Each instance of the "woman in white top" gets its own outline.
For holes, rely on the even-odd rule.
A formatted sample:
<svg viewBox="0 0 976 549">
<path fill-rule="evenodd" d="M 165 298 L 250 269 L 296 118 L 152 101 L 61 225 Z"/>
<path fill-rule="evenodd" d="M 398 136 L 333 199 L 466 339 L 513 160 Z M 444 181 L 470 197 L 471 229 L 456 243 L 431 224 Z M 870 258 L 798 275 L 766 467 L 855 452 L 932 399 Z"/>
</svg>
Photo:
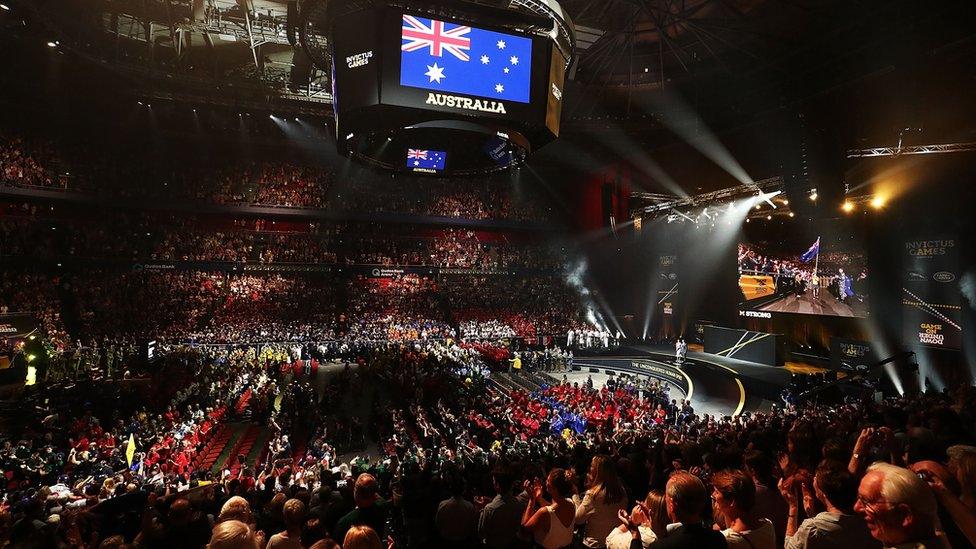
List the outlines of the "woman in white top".
<svg viewBox="0 0 976 549">
<path fill-rule="evenodd" d="M 718 527 L 724 526 L 722 533 L 726 539 L 729 549 L 776 549 L 776 534 L 772 523 L 767 519 L 757 519 L 752 512 L 756 498 L 756 486 L 751 476 L 740 470 L 727 470 L 716 473 L 711 477 L 714 489 L 712 494 L 713 504 Z"/>
<path fill-rule="evenodd" d="M 560 468 L 553 468 L 546 479 L 546 490 L 552 498 L 552 503 L 547 502 L 543 497 L 542 483 L 537 480 L 531 484 L 527 481 L 525 489 L 530 497 L 523 515 L 521 524 L 524 529 L 532 534 L 537 545 L 545 549 L 560 549 L 571 545 L 573 541 L 573 529 L 576 506 L 568 497 L 572 490 L 567 471 Z"/>
</svg>

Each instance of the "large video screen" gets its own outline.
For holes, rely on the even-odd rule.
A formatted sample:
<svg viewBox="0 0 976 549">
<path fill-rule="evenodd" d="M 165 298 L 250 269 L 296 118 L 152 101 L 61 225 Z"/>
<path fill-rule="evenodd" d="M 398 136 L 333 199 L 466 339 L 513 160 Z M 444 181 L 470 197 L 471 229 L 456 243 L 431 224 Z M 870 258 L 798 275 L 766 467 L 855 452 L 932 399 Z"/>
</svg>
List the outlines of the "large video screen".
<svg viewBox="0 0 976 549">
<path fill-rule="evenodd" d="M 863 317 L 869 315 L 868 288 L 868 266 L 861 241 L 850 234 L 811 234 L 807 231 L 797 231 L 804 234 L 782 235 L 769 235 L 751 242 L 740 243 L 738 247 L 738 284 L 741 296 L 740 316 L 768 318 L 777 313 L 790 313 L 847 317 Z"/>
<path fill-rule="evenodd" d="M 491 99 L 529 103 L 532 72 L 532 39 L 438 20 L 402 14 L 400 85 L 440 92 L 458 93 Z"/>
</svg>

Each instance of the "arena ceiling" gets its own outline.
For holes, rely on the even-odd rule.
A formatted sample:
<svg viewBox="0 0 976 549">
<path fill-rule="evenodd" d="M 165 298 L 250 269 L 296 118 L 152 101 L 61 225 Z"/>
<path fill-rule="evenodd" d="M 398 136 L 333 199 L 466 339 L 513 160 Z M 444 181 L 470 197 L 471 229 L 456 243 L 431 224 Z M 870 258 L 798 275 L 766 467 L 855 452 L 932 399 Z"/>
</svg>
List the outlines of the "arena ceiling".
<svg viewBox="0 0 976 549">
<path fill-rule="evenodd" d="M 769 115 L 795 119 L 803 131 L 843 142 L 837 147 L 889 145 L 903 128 L 929 128 L 928 142 L 951 142 L 967 137 L 965 106 L 931 90 L 976 90 L 976 33 L 970 24 L 971 0 L 920 3 L 910 0 L 560 0 L 576 25 L 578 58 L 566 87 L 562 139 L 546 148 L 554 159 L 583 150 L 598 164 L 680 145 L 688 140 L 679 124 L 726 139 L 726 132 L 751 124 L 765 131 Z M 35 41 L 58 40 L 60 48 L 122 75 L 134 95 L 177 101 L 330 116 L 329 75 L 313 66 L 300 48 L 292 46 L 286 33 L 287 1 L 277 0 L 3 0 L 32 23 L 26 31 L 2 16 L 3 33 L 14 30 Z M 674 98 L 689 116 L 675 123 Z M 759 168 L 756 178 L 781 174 Z M 682 154 L 668 154 L 695 163 L 699 158 Z M 729 182 L 702 183 L 703 191 Z M 787 143 L 792 148 L 802 147 L 802 138 Z M 775 157 L 766 164 L 783 163 Z"/>
</svg>

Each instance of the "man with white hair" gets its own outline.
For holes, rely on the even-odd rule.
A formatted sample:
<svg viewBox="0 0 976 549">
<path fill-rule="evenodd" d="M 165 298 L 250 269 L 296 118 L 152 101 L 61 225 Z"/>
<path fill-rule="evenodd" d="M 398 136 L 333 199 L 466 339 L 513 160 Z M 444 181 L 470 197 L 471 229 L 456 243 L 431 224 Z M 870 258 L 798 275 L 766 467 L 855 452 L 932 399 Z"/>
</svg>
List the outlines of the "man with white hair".
<svg viewBox="0 0 976 549">
<path fill-rule="evenodd" d="M 873 538 L 882 542 L 885 548 L 902 549 L 939 549 L 948 548 L 948 544 L 935 532 L 938 524 L 936 499 L 928 485 L 912 471 L 883 462 L 877 462 L 869 467 L 859 486 L 855 511 L 863 515 Z"/>
</svg>

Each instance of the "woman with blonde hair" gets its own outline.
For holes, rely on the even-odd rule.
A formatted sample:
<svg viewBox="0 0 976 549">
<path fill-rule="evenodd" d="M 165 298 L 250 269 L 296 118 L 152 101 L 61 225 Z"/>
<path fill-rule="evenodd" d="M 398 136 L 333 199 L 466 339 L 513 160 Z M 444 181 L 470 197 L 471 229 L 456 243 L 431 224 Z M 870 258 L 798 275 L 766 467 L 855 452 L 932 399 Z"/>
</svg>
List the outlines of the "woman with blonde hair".
<svg viewBox="0 0 976 549">
<path fill-rule="evenodd" d="M 259 549 L 263 544 L 263 540 L 259 540 L 252 529 L 246 524 L 237 520 L 227 520 L 218 524 L 213 528 L 212 535 L 206 549 Z"/>
<path fill-rule="evenodd" d="M 588 548 L 601 549 L 605 547 L 607 536 L 619 525 L 618 512 L 626 509 L 627 499 L 626 491 L 617 474 L 616 467 L 608 456 L 598 455 L 592 459 L 587 479 L 587 489 L 581 499 L 577 494 L 573 500 L 576 505 L 575 525 L 585 525 L 583 545 Z"/>
</svg>

